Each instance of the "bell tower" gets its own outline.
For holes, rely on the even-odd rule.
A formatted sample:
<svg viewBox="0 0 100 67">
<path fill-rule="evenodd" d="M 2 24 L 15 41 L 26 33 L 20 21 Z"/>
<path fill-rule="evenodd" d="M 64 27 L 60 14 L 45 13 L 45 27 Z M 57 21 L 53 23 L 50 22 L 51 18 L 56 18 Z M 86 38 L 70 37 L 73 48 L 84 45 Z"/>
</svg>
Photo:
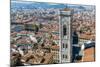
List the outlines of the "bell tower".
<svg viewBox="0 0 100 67">
<path fill-rule="evenodd" d="M 72 40 L 70 39 L 72 39 L 71 35 L 72 37 L 71 32 L 71 26 L 72 14 L 72 10 L 65 8 L 64 10 L 60 10 L 59 13 L 59 31 L 60 37 L 59 35 L 60 41 L 59 40 L 60 52 L 59 53 L 60 57 L 59 55 L 60 63 L 64 63 L 71 62 L 72 52 Z"/>
</svg>

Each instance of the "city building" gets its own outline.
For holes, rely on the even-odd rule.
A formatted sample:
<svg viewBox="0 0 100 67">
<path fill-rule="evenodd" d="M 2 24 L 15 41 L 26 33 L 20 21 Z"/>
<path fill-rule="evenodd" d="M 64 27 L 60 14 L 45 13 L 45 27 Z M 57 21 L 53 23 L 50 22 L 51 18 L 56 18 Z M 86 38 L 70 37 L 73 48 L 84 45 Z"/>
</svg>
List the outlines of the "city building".
<svg viewBox="0 0 100 67">
<path fill-rule="evenodd" d="M 56 63 L 54 64 L 59 63 L 59 46 L 55 45 L 56 46 L 52 46 L 51 49 L 51 53 L 55 54 L 53 56 L 53 63 Z"/>
</svg>

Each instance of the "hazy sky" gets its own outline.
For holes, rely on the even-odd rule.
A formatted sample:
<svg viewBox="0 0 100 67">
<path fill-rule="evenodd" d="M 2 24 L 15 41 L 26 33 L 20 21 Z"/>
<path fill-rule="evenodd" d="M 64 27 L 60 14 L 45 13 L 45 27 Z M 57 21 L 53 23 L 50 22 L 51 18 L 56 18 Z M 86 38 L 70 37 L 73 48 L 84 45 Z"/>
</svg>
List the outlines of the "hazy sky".
<svg viewBox="0 0 100 67">
<path fill-rule="evenodd" d="M 86 5 L 95 5 L 96 4 L 96 0 L 21 0 L 21 1 L 54 2 L 56 3 L 86 4 Z M 15 1 L 15 0 L 14 0 Z M 18 0 L 17 1 L 18 1 Z M 20 1 L 20 0 L 19 0 Z"/>
</svg>

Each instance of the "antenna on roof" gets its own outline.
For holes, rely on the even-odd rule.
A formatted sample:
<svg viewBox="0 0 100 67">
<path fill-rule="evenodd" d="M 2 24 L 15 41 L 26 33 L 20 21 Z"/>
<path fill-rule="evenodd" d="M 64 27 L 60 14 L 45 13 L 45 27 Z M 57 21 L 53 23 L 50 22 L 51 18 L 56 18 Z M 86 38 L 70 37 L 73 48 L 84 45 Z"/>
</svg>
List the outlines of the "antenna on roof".
<svg viewBox="0 0 100 67">
<path fill-rule="evenodd" d="M 66 4 L 64 4 L 65 6 L 64 10 L 66 10 L 64 11 L 68 10 L 68 5 Z"/>
<path fill-rule="evenodd" d="M 65 8 L 68 8 L 68 6 L 69 5 L 65 4 Z"/>
</svg>

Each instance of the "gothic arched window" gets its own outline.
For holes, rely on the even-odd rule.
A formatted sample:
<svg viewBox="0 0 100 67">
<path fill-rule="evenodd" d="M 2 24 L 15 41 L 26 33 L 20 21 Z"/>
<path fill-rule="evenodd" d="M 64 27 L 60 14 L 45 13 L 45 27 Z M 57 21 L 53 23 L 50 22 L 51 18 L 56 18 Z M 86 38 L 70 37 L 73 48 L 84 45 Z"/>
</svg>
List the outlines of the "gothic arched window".
<svg viewBox="0 0 100 67">
<path fill-rule="evenodd" d="M 65 25 L 63 25 L 63 36 L 67 35 L 67 26 Z"/>
</svg>

